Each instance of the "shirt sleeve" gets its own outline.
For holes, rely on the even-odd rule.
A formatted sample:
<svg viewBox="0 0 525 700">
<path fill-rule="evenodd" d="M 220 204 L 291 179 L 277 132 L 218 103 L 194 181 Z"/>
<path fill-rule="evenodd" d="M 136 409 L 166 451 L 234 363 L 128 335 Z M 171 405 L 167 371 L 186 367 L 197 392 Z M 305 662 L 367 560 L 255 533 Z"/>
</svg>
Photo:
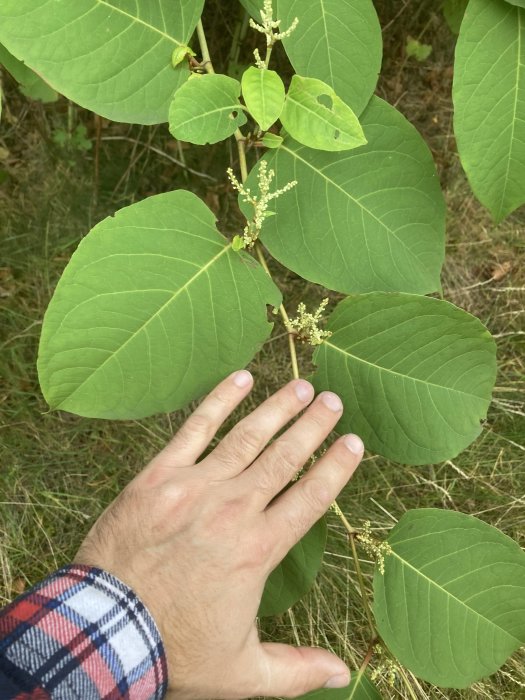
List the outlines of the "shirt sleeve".
<svg viewBox="0 0 525 700">
<path fill-rule="evenodd" d="M 81 565 L 70 565 L 58 570 L 0 611 L 0 700 L 159 700 L 164 697 L 167 687 L 167 669 L 165 653 L 159 631 L 149 612 L 130 588 L 110 574 L 100 569 Z"/>
</svg>

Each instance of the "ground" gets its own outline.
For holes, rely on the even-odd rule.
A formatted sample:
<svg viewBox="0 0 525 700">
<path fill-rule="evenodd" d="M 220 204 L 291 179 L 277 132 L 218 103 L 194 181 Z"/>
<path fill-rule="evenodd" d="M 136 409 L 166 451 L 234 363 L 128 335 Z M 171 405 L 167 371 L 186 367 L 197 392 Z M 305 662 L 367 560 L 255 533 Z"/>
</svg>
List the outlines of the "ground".
<svg viewBox="0 0 525 700">
<path fill-rule="evenodd" d="M 22 99 L 11 80 L 5 77 L 6 101 L 0 129 L 0 232 L 3 256 L 0 271 L 0 301 L 2 308 L 0 371 L 4 378 L 0 393 L 0 606 L 50 570 L 70 560 L 86 531 L 104 507 L 172 434 L 187 412 L 119 423 L 84 419 L 64 413 L 49 413 L 38 387 L 35 362 L 42 317 L 56 281 L 81 237 L 100 219 L 132 201 L 180 186 L 192 188 L 217 212 L 223 232 L 231 233 L 240 221 L 224 173 L 233 156 L 221 146 L 201 150 L 173 143 L 165 126 L 150 128 L 111 124 L 63 101 L 45 106 Z M 402 467 L 369 454 L 338 502 L 352 523 L 358 526 L 370 519 L 375 534 L 381 538 L 408 508 L 420 507 L 451 508 L 478 516 L 524 545 L 525 503 L 525 214 L 519 211 L 497 227 L 472 194 L 459 162 L 452 130 L 451 82 L 454 39 L 435 3 L 404 0 L 394 3 L 377 3 L 384 29 L 385 61 L 378 93 L 400 109 L 423 134 L 436 160 L 448 207 L 447 256 L 443 273 L 444 297 L 478 316 L 492 332 L 498 345 L 499 376 L 487 420 L 480 438 L 456 459 L 424 467 Z M 356 667 L 367 651 L 366 622 L 347 541 L 336 515 L 329 514 L 329 543 L 323 568 L 311 593 L 282 618 L 262 623 L 265 638 L 327 646 Z M 517 654 L 498 674 L 466 691 L 435 690 L 408 676 L 391 688 L 378 680 L 385 698 L 518 699 L 525 695 L 525 654 Z M 280 326 L 250 366 L 257 384 L 243 411 L 251 409 L 290 377 L 290 363 Z M 301 299 L 318 304 L 326 291 L 302 283 L 274 263 L 273 270 L 292 311 Z M 94 146 L 89 150 L 59 145 L 54 136 L 70 123 L 84 125 Z M 431 56 L 422 63 L 406 57 L 404 48 L 409 35 L 433 46 Z M 226 21 L 225 2 L 213 3 L 206 18 L 210 28 Z M 210 49 L 225 62 L 228 49 L 218 30 Z M 373 567 L 361 551 L 365 581 L 369 587 Z M 306 376 L 309 366 L 309 350 L 302 347 L 299 360 Z"/>
</svg>

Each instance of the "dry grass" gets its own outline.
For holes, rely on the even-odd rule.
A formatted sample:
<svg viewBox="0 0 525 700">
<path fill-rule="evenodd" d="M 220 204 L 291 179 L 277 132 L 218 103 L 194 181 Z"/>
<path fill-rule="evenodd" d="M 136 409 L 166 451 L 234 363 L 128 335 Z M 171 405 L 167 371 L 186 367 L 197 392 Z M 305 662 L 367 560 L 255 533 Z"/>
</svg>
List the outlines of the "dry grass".
<svg viewBox="0 0 525 700">
<path fill-rule="evenodd" d="M 48 413 L 38 388 L 35 360 L 42 316 L 56 280 L 81 236 L 100 218 L 130 201 L 178 186 L 192 187 L 219 215 L 225 228 L 233 227 L 237 217 L 222 174 L 231 157 L 227 149 L 209 149 L 208 162 L 199 162 L 198 149 L 178 150 L 171 145 L 164 127 L 150 129 L 103 123 L 97 204 L 94 200 L 94 155 L 60 151 L 51 142 L 52 131 L 65 125 L 67 105 L 28 107 L 11 88 L 8 92 L 9 112 L 0 142 L 0 167 L 9 176 L 0 190 L 1 230 L 3 258 L 0 269 L 0 299 L 2 311 L 0 367 L 5 378 L 0 393 L 0 605 L 55 567 L 70 560 L 90 524 L 134 474 L 162 446 L 184 418 L 184 412 L 144 420 L 115 423 L 84 419 L 61 413 Z M 379 90 L 415 122 L 433 149 L 449 205 L 447 259 L 443 278 L 445 298 L 477 315 L 490 329 L 498 343 L 499 373 L 492 406 L 481 438 L 455 460 L 422 468 L 401 467 L 369 454 L 339 501 L 356 526 L 368 519 L 381 537 L 409 507 L 444 507 L 475 514 L 524 544 L 525 442 L 525 251 L 523 214 L 513 216 L 497 228 L 473 197 L 461 171 L 452 135 L 450 93 L 452 44 L 447 30 L 429 2 L 383 2 L 381 6 L 383 25 L 390 25 L 386 38 L 388 59 Z M 263 623 L 266 638 L 321 645 L 335 650 L 353 666 L 358 666 L 367 649 L 366 623 L 345 535 L 334 513 L 329 514 L 329 541 L 324 567 L 313 590 L 285 616 Z M 525 655 L 517 654 L 498 674 L 466 691 L 437 690 L 410 678 L 411 695 L 401 677 L 393 689 L 379 680 L 384 698 L 513 699 L 525 697 Z M 291 376 L 283 331 L 278 329 L 252 364 L 257 386 L 242 411 L 250 410 Z M 319 303 L 324 291 L 298 280 L 275 264 L 275 274 L 292 310 L 301 299 Z M 432 59 L 421 65 L 406 61 L 402 49 L 407 33 L 433 43 Z M 210 173 L 216 182 L 186 173 L 174 162 L 182 158 L 189 167 Z M 363 553 L 362 565 L 369 588 L 373 569 Z M 301 368 L 310 368 L 310 350 L 301 347 Z M 78 115 L 95 134 L 92 117 L 82 112 Z"/>
</svg>

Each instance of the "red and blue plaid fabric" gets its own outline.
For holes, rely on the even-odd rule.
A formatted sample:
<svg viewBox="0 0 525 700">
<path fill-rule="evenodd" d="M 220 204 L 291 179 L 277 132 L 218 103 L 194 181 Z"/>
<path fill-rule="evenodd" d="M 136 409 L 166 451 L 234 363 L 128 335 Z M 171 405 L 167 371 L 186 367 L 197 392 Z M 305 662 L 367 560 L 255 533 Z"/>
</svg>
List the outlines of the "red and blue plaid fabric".
<svg viewBox="0 0 525 700">
<path fill-rule="evenodd" d="M 159 700 L 164 697 L 167 687 L 167 668 L 164 650 L 159 632 L 150 614 L 131 589 L 105 571 L 87 566 L 71 565 L 58 570 L 0 611 L 0 700 Z"/>
</svg>

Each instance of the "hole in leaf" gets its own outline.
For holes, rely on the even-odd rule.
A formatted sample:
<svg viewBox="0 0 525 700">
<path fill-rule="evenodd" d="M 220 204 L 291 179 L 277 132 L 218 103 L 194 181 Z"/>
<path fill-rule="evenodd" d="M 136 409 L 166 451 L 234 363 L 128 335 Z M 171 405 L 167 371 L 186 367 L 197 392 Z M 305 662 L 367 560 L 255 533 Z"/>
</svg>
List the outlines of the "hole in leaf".
<svg viewBox="0 0 525 700">
<path fill-rule="evenodd" d="M 236 118 L 238 116 L 238 112 L 234 110 L 229 116 L 232 120 Z"/>
<path fill-rule="evenodd" d="M 320 94 L 322 95 L 317 96 L 317 99 L 318 103 L 330 110 L 334 109 L 333 108 L 333 102 L 332 98 L 328 95 L 324 94 Z"/>
<path fill-rule="evenodd" d="M 334 139 L 338 139 L 340 135 L 340 131 L 339 130 L 335 130 L 334 137 Z"/>
</svg>

